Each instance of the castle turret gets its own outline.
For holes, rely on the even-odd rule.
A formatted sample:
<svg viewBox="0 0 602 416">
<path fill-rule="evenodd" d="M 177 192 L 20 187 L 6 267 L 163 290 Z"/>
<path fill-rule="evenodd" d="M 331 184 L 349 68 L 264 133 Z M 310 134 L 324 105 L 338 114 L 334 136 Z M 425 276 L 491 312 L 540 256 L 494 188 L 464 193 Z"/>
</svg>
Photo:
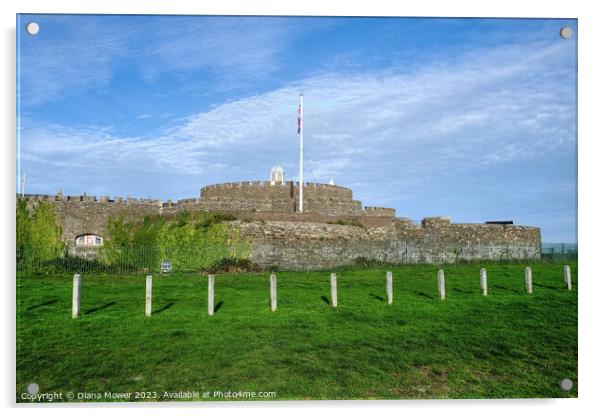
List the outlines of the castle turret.
<svg viewBox="0 0 602 416">
<path fill-rule="evenodd" d="M 270 181 L 271 185 L 280 184 L 284 184 L 284 171 L 281 165 L 277 164 L 272 167 L 270 174 Z"/>
</svg>

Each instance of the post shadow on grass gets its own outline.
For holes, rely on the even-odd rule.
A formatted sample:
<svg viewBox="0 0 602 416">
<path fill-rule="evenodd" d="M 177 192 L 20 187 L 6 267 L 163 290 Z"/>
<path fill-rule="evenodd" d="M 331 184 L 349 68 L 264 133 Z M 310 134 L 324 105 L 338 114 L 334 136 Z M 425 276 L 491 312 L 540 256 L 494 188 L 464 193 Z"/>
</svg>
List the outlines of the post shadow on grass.
<svg viewBox="0 0 602 416">
<path fill-rule="evenodd" d="M 110 307 L 116 304 L 117 303 L 116 301 L 112 301 L 97 307 L 87 310 L 84 314 L 88 315 Z"/>
<path fill-rule="evenodd" d="M 169 303 L 162 307 L 152 312 L 152 314 L 158 314 L 167 310 L 172 307 L 175 303 L 176 302 L 169 302 Z"/>
<path fill-rule="evenodd" d="M 455 292 L 465 294 L 469 294 L 476 293 L 473 291 L 469 291 L 457 288 L 453 288 L 452 287 L 451 292 Z"/>
<path fill-rule="evenodd" d="M 431 295 L 424 292 L 418 292 L 419 297 L 420 296 L 425 297 L 429 299 L 434 300 L 434 296 Z"/>
<path fill-rule="evenodd" d="M 517 294 L 522 293 L 515 289 L 502 286 L 498 285 L 492 285 L 489 287 L 498 289 L 512 292 Z"/>
<path fill-rule="evenodd" d="M 215 306 L 214 309 L 214 313 L 216 313 L 220 310 L 224 303 L 223 301 L 219 301 Z"/>
<path fill-rule="evenodd" d="M 546 285 L 544 284 L 533 282 L 533 286 L 535 286 L 550 289 L 559 289 L 563 287 L 559 285 L 557 286 Z"/>
<path fill-rule="evenodd" d="M 370 293 L 369 296 L 371 296 L 371 297 L 376 299 L 382 302 L 386 301 L 385 300 L 385 298 L 383 296 L 377 295 L 373 293 Z"/>
<path fill-rule="evenodd" d="M 52 299 L 45 302 L 35 305 L 31 306 L 25 310 L 30 311 L 41 307 L 48 306 L 54 304 L 58 302 L 58 299 Z"/>
<path fill-rule="evenodd" d="M 330 305 L 330 300 L 325 296 L 323 295 L 320 297 L 322 301 L 326 303 L 328 305 Z"/>
</svg>

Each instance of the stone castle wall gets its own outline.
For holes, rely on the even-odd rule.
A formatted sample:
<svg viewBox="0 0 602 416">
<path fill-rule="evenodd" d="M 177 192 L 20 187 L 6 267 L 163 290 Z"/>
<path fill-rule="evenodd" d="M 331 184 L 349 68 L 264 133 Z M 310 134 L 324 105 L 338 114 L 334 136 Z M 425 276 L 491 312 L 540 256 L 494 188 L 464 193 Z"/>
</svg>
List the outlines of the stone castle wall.
<svg viewBox="0 0 602 416">
<path fill-rule="evenodd" d="M 145 199 L 109 197 L 48 195 L 25 195 L 29 206 L 45 201 L 55 206 L 65 242 L 70 246 L 74 245 L 76 237 L 83 234 L 95 234 L 106 238 L 106 229 L 109 219 L 123 216 L 126 221 L 142 221 L 145 215 L 175 215 L 184 211 L 221 211 L 233 213 L 237 219 L 229 224 L 240 229 L 242 237 L 252 241 L 251 260 L 265 268 L 294 269 L 320 269 L 350 264 L 365 259 L 397 263 L 404 262 L 449 262 L 480 259 L 498 260 L 503 259 L 532 259 L 540 257 L 540 229 L 535 227 L 489 224 L 455 224 L 447 217 L 424 218 L 419 225 L 406 218 L 396 218 L 394 209 L 373 207 L 362 209 L 360 201 L 353 201 L 350 189 L 328 185 L 307 186 L 307 211 L 303 213 L 294 212 L 295 188 L 291 182 L 283 185 L 272 185 L 268 183 L 225 184 L 202 188 L 201 198 L 184 199 L 176 202 Z"/>
<path fill-rule="evenodd" d="M 203 209 L 218 211 L 248 211 L 271 212 L 287 212 L 292 213 L 298 211 L 299 189 L 298 182 L 288 182 L 272 184 L 268 181 L 254 181 L 252 182 L 229 183 L 206 186 L 202 188 L 199 203 Z M 358 215 L 362 213 L 362 205 L 360 201 L 353 200 L 351 189 L 334 185 L 312 183 L 308 182 L 304 187 L 304 212 L 335 216 L 340 215 Z M 382 215 L 391 215 L 391 211 L 382 211 Z"/>
<path fill-rule="evenodd" d="M 366 260 L 396 263 L 452 263 L 462 260 L 473 260 L 540 259 L 540 228 L 510 225 L 470 224 L 453 224 L 447 219 L 434 223 L 417 225 L 405 219 L 399 219 L 389 226 L 369 228 L 332 224 L 269 222 L 263 223 L 257 222 L 236 224 L 242 235 L 254 241 L 250 260 L 266 268 L 298 270 L 320 269 L 350 265 Z"/>
<path fill-rule="evenodd" d="M 176 215 L 182 212 L 214 211 L 231 213 L 241 220 L 255 220 L 266 221 L 271 220 L 328 223 L 357 221 L 368 227 L 374 227 L 390 225 L 395 217 L 395 210 L 390 208 L 368 207 L 362 209 L 361 202 L 352 200 L 352 191 L 347 188 L 331 185 L 308 183 L 304 189 L 304 213 L 296 212 L 298 197 L 298 183 L 288 182 L 282 184 L 272 185 L 268 182 L 248 182 L 213 185 L 202 188 L 200 198 L 190 198 L 164 202 L 160 200 L 86 195 L 68 196 L 60 195 L 39 195 L 29 194 L 24 196 L 30 205 L 44 201 L 54 204 L 63 233 L 63 238 L 68 245 L 73 245 L 77 236 L 84 234 L 95 234 L 104 237 L 109 219 L 123 216 L 126 221 L 142 221 L 145 215 Z"/>
<path fill-rule="evenodd" d="M 73 196 L 25 195 L 28 205 L 32 205 L 44 201 L 52 204 L 55 208 L 59 224 L 62 229 L 64 241 L 70 246 L 74 245 L 76 237 L 83 234 L 94 234 L 105 237 L 107 225 L 110 217 L 117 218 L 122 216 L 126 221 L 131 222 L 142 221 L 145 215 L 157 215 L 161 213 L 162 207 L 162 201 L 158 200 L 114 197 L 116 198 L 103 197 L 97 198 L 93 196 Z"/>
</svg>

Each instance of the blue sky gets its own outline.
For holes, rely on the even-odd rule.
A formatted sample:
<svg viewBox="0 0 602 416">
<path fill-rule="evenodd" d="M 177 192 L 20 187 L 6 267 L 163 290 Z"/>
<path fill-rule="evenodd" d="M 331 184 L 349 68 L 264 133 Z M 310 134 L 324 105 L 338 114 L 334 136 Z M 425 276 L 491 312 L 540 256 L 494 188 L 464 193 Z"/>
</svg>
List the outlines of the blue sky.
<svg viewBox="0 0 602 416">
<path fill-rule="evenodd" d="M 575 20 L 523 19 L 330 18 L 168 16 L 22 15 L 18 17 L 18 103 L 20 110 L 21 169 L 26 173 L 26 193 L 75 194 L 150 197 L 164 200 L 197 197 L 201 186 L 213 183 L 267 179 L 270 167 L 278 161 L 285 167 L 286 179 L 294 180 L 298 169 L 298 142 L 296 134 L 296 110 L 299 92 L 305 93 L 305 180 L 326 183 L 332 176 L 337 184 L 353 188 L 354 196 L 366 205 L 396 207 L 397 215 L 418 220 L 426 216 L 451 215 L 453 222 L 480 222 L 508 218 L 520 224 L 540 226 L 545 242 L 576 242 L 576 138 L 577 24 Z M 25 24 L 36 20 L 41 30 L 35 37 L 25 33 Z M 560 38 L 559 29 L 569 25 L 576 35 L 570 39 Z"/>
</svg>

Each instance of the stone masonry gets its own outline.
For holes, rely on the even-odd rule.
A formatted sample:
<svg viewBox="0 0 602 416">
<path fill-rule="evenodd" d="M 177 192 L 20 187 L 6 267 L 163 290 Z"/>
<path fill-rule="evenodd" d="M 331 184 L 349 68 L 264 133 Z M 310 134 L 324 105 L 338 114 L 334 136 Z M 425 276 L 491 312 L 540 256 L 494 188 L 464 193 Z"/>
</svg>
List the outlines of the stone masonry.
<svg viewBox="0 0 602 416">
<path fill-rule="evenodd" d="M 183 199 L 176 202 L 133 198 L 49 195 L 24 195 L 30 206 L 44 200 L 55 207 L 65 242 L 72 247 L 77 237 L 84 234 L 93 234 L 105 237 L 109 218 L 121 216 L 127 221 L 142 221 L 145 215 L 175 215 L 181 212 L 206 211 L 231 213 L 238 219 L 229 223 L 241 231 L 241 235 L 252 242 L 250 259 L 261 266 L 282 269 L 319 269 L 349 264 L 364 260 L 377 260 L 389 262 L 453 262 L 461 259 L 470 260 L 531 259 L 540 257 L 540 229 L 536 227 L 490 224 L 455 224 L 447 217 L 424 218 L 419 225 L 406 218 L 396 218 L 395 210 L 390 208 L 363 207 L 360 201 L 354 200 L 350 189 L 333 185 L 308 183 L 304 189 L 304 213 L 295 212 L 298 205 L 298 183 L 286 182 L 276 184 L 255 181 L 214 185 L 202 187 L 200 198 Z"/>
<path fill-rule="evenodd" d="M 481 224 L 452 224 L 446 217 L 434 224 L 415 224 L 406 219 L 396 219 L 388 226 L 367 228 L 337 224 L 269 221 L 271 222 L 235 222 L 231 225 L 241 230 L 241 235 L 254 241 L 250 260 L 265 267 L 277 269 L 319 269 L 353 264 L 359 261 L 378 261 L 394 263 L 453 263 L 459 260 L 473 260 L 538 259 L 540 255 L 540 228 L 526 226 Z"/>
</svg>

